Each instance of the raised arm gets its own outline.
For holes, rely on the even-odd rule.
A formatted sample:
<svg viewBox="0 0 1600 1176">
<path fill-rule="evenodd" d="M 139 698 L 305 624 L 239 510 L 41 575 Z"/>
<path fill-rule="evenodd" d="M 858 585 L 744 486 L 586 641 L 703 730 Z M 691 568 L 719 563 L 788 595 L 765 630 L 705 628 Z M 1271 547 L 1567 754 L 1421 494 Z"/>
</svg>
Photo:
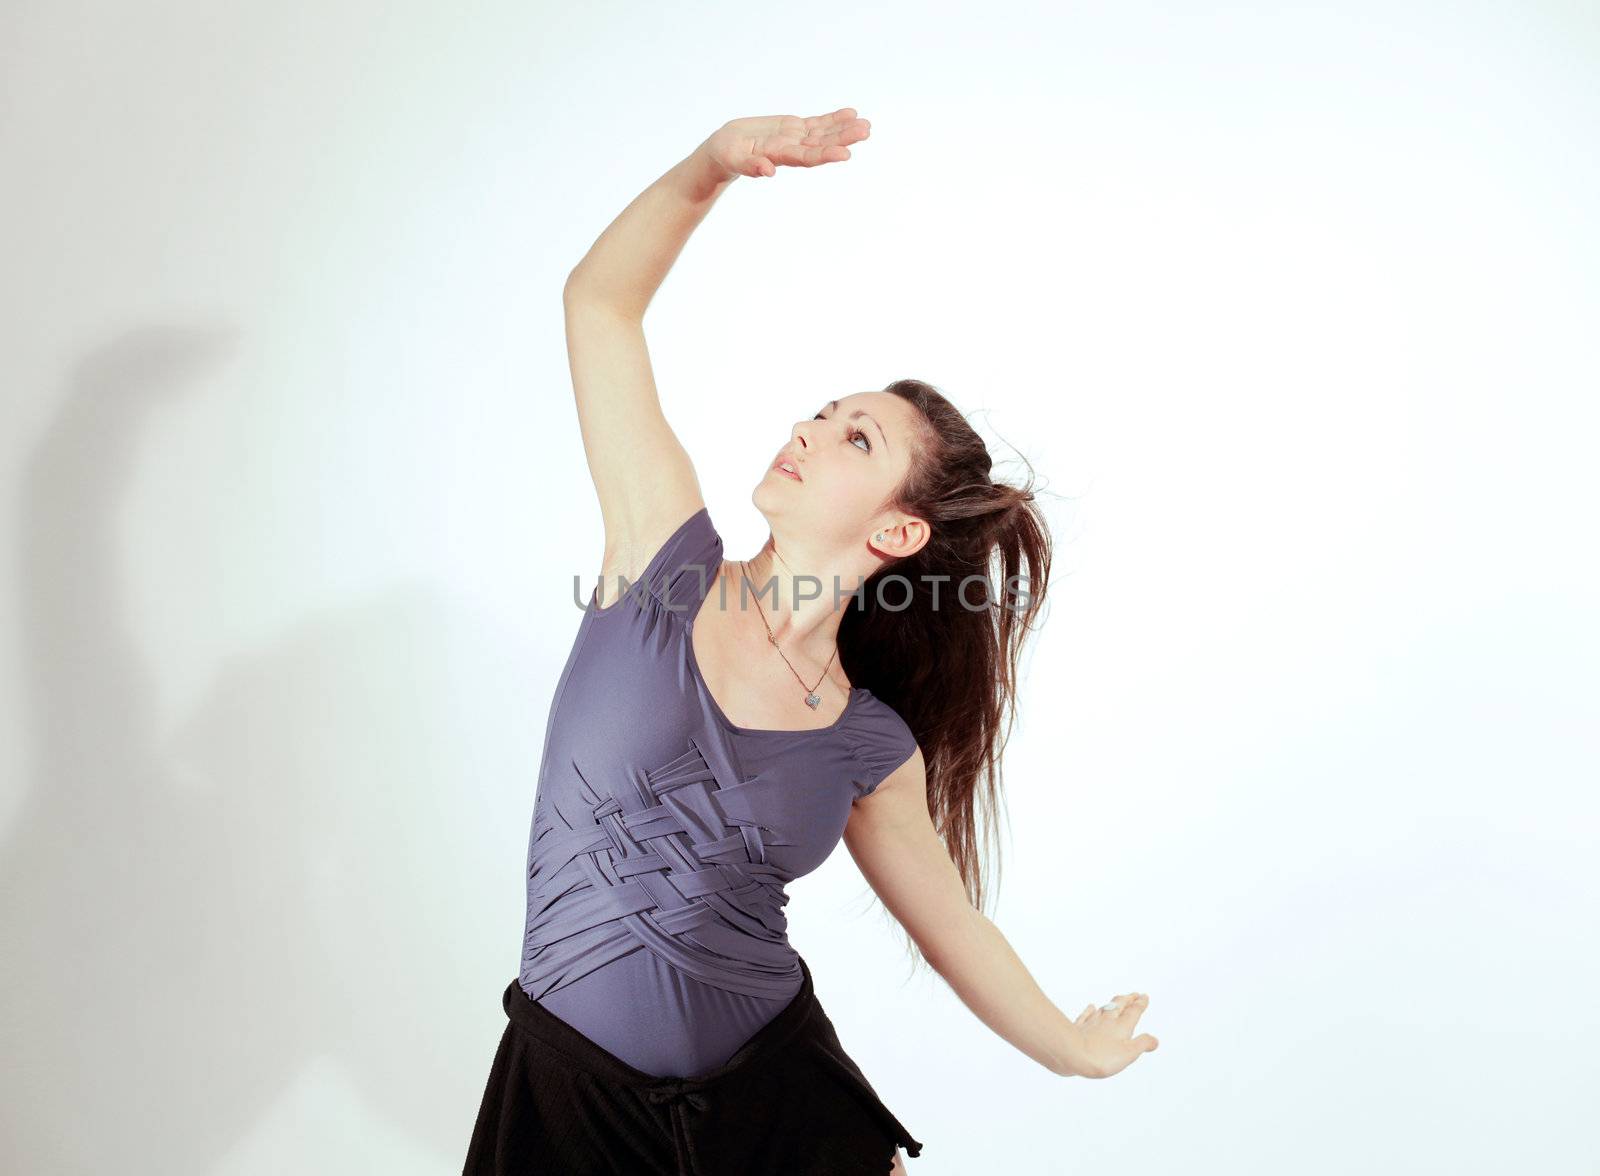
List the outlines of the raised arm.
<svg viewBox="0 0 1600 1176">
<path fill-rule="evenodd" d="M 699 147 L 654 182 L 619 214 L 569 275 L 562 291 L 567 349 L 582 441 L 605 527 L 603 586 L 622 576 L 634 581 L 675 526 L 704 505 L 692 459 L 667 421 L 660 404 L 643 327 L 644 311 L 690 235 L 732 179 Z"/>
<path fill-rule="evenodd" d="M 698 479 L 687 451 L 664 418 L 642 329 L 645 311 L 689 238 L 727 186 L 740 176 L 773 176 L 778 166 L 809 167 L 850 158 L 846 144 L 867 137 L 867 124 L 849 108 L 813 118 L 784 116 L 738 119 L 725 124 L 634 199 L 605 230 L 569 274 L 563 292 L 568 354 L 585 452 L 606 529 L 605 581 L 617 575 L 635 577 L 678 524 L 703 505 Z"/>
<path fill-rule="evenodd" d="M 1064 1076 L 1107 1077 L 1121 1071 L 1141 1054 L 1157 1048 L 1157 1039 L 1148 1033 L 1132 1036 L 1149 998 L 1132 992 L 1112 999 L 1118 1011 L 1108 1012 L 1091 1003 L 1073 1020 L 1050 1001 L 996 925 L 971 905 L 959 873 L 931 822 L 927 800 L 925 763 L 920 749 L 871 794 L 853 805 L 843 839 L 853 858 L 890 913 L 903 925 L 926 959 L 977 1017 L 1002 1038 L 1054 1073 Z"/>
</svg>

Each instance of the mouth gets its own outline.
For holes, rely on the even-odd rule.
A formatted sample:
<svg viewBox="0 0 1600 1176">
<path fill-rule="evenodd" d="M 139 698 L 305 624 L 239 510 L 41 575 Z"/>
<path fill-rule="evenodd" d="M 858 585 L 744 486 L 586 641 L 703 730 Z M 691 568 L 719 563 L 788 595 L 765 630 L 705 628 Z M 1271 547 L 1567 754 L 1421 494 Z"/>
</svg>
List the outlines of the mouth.
<svg viewBox="0 0 1600 1176">
<path fill-rule="evenodd" d="M 771 469 L 781 475 L 797 481 L 803 481 L 794 462 L 785 458 L 781 458 L 773 463 Z"/>
</svg>

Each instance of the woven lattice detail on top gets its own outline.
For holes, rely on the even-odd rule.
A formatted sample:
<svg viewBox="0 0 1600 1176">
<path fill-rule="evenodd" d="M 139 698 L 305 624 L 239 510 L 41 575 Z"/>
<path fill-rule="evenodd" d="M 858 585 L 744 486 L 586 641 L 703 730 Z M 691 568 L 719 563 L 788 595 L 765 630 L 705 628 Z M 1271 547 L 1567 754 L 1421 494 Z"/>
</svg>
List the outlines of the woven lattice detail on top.
<svg viewBox="0 0 1600 1176">
<path fill-rule="evenodd" d="M 779 999 L 791 992 L 799 973 L 797 956 L 786 940 L 786 874 L 768 861 L 767 846 L 789 844 L 755 818 L 751 796 L 763 784 L 760 774 L 741 780 L 723 747 L 690 735 L 687 749 L 656 768 L 635 773 L 629 787 L 599 789 L 570 762 L 577 787 L 549 791 L 575 799 L 536 808 L 529 882 L 529 922 L 523 950 L 523 977 L 534 1000 L 634 950 L 647 949 L 688 975 L 726 990 Z"/>
</svg>

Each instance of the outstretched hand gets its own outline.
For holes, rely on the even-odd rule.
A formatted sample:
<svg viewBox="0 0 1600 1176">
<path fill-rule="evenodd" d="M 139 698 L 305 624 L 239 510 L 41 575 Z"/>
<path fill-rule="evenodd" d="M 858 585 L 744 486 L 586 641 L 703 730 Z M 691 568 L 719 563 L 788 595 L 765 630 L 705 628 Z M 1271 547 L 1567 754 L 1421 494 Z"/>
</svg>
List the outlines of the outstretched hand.
<svg viewBox="0 0 1600 1176">
<path fill-rule="evenodd" d="M 759 116 L 732 120 L 715 132 L 702 146 L 702 150 L 731 176 L 769 177 L 775 175 L 778 166 L 809 167 L 851 159 L 848 145 L 869 138 L 870 122 L 857 116 L 854 108 L 842 108 L 831 113 L 805 118 L 794 116 Z"/>
<path fill-rule="evenodd" d="M 1073 1059 L 1074 1073 L 1087 1077 L 1100 1078 L 1112 1076 L 1125 1068 L 1143 1053 L 1155 1050 L 1159 1043 L 1149 1032 L 1134 1037 L 1133 1032 L 1149 1001 L 1148 994 L 1131 993 L 1114 997 L 1107 1008 L 1089 1004 L 1073 1022 L 1081 1031 L 1083 1050 L 1082 1057 Z"/>
</svg>

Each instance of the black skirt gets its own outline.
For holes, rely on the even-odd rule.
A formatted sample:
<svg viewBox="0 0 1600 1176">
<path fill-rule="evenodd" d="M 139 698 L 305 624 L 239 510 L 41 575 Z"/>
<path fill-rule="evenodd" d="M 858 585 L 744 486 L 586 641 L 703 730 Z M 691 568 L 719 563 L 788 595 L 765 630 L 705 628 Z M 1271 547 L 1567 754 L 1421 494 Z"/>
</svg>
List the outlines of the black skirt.
<svg viewBox="0 0 1600 1176">
<path fill-rule="evenodd" d="M 815 996 L 811 974 L 802 957 L 803 985 L 793 1000 L 720 1067 L 690 1078 L 662 1078 L 633 1068 L 528 997 L 513 979 L 501 998 L 509 1020 L 494 1058 L 464 1164 L 463 1176 L 747 1176 L 754 1172 L 781 1176 L 880 1176 L 891 1171 L 897 1144 L 915 1158 L 922 1146 L 882 1103 L 858 1066 L 843 1049 L 834 1027 Z"/>
</svg>

